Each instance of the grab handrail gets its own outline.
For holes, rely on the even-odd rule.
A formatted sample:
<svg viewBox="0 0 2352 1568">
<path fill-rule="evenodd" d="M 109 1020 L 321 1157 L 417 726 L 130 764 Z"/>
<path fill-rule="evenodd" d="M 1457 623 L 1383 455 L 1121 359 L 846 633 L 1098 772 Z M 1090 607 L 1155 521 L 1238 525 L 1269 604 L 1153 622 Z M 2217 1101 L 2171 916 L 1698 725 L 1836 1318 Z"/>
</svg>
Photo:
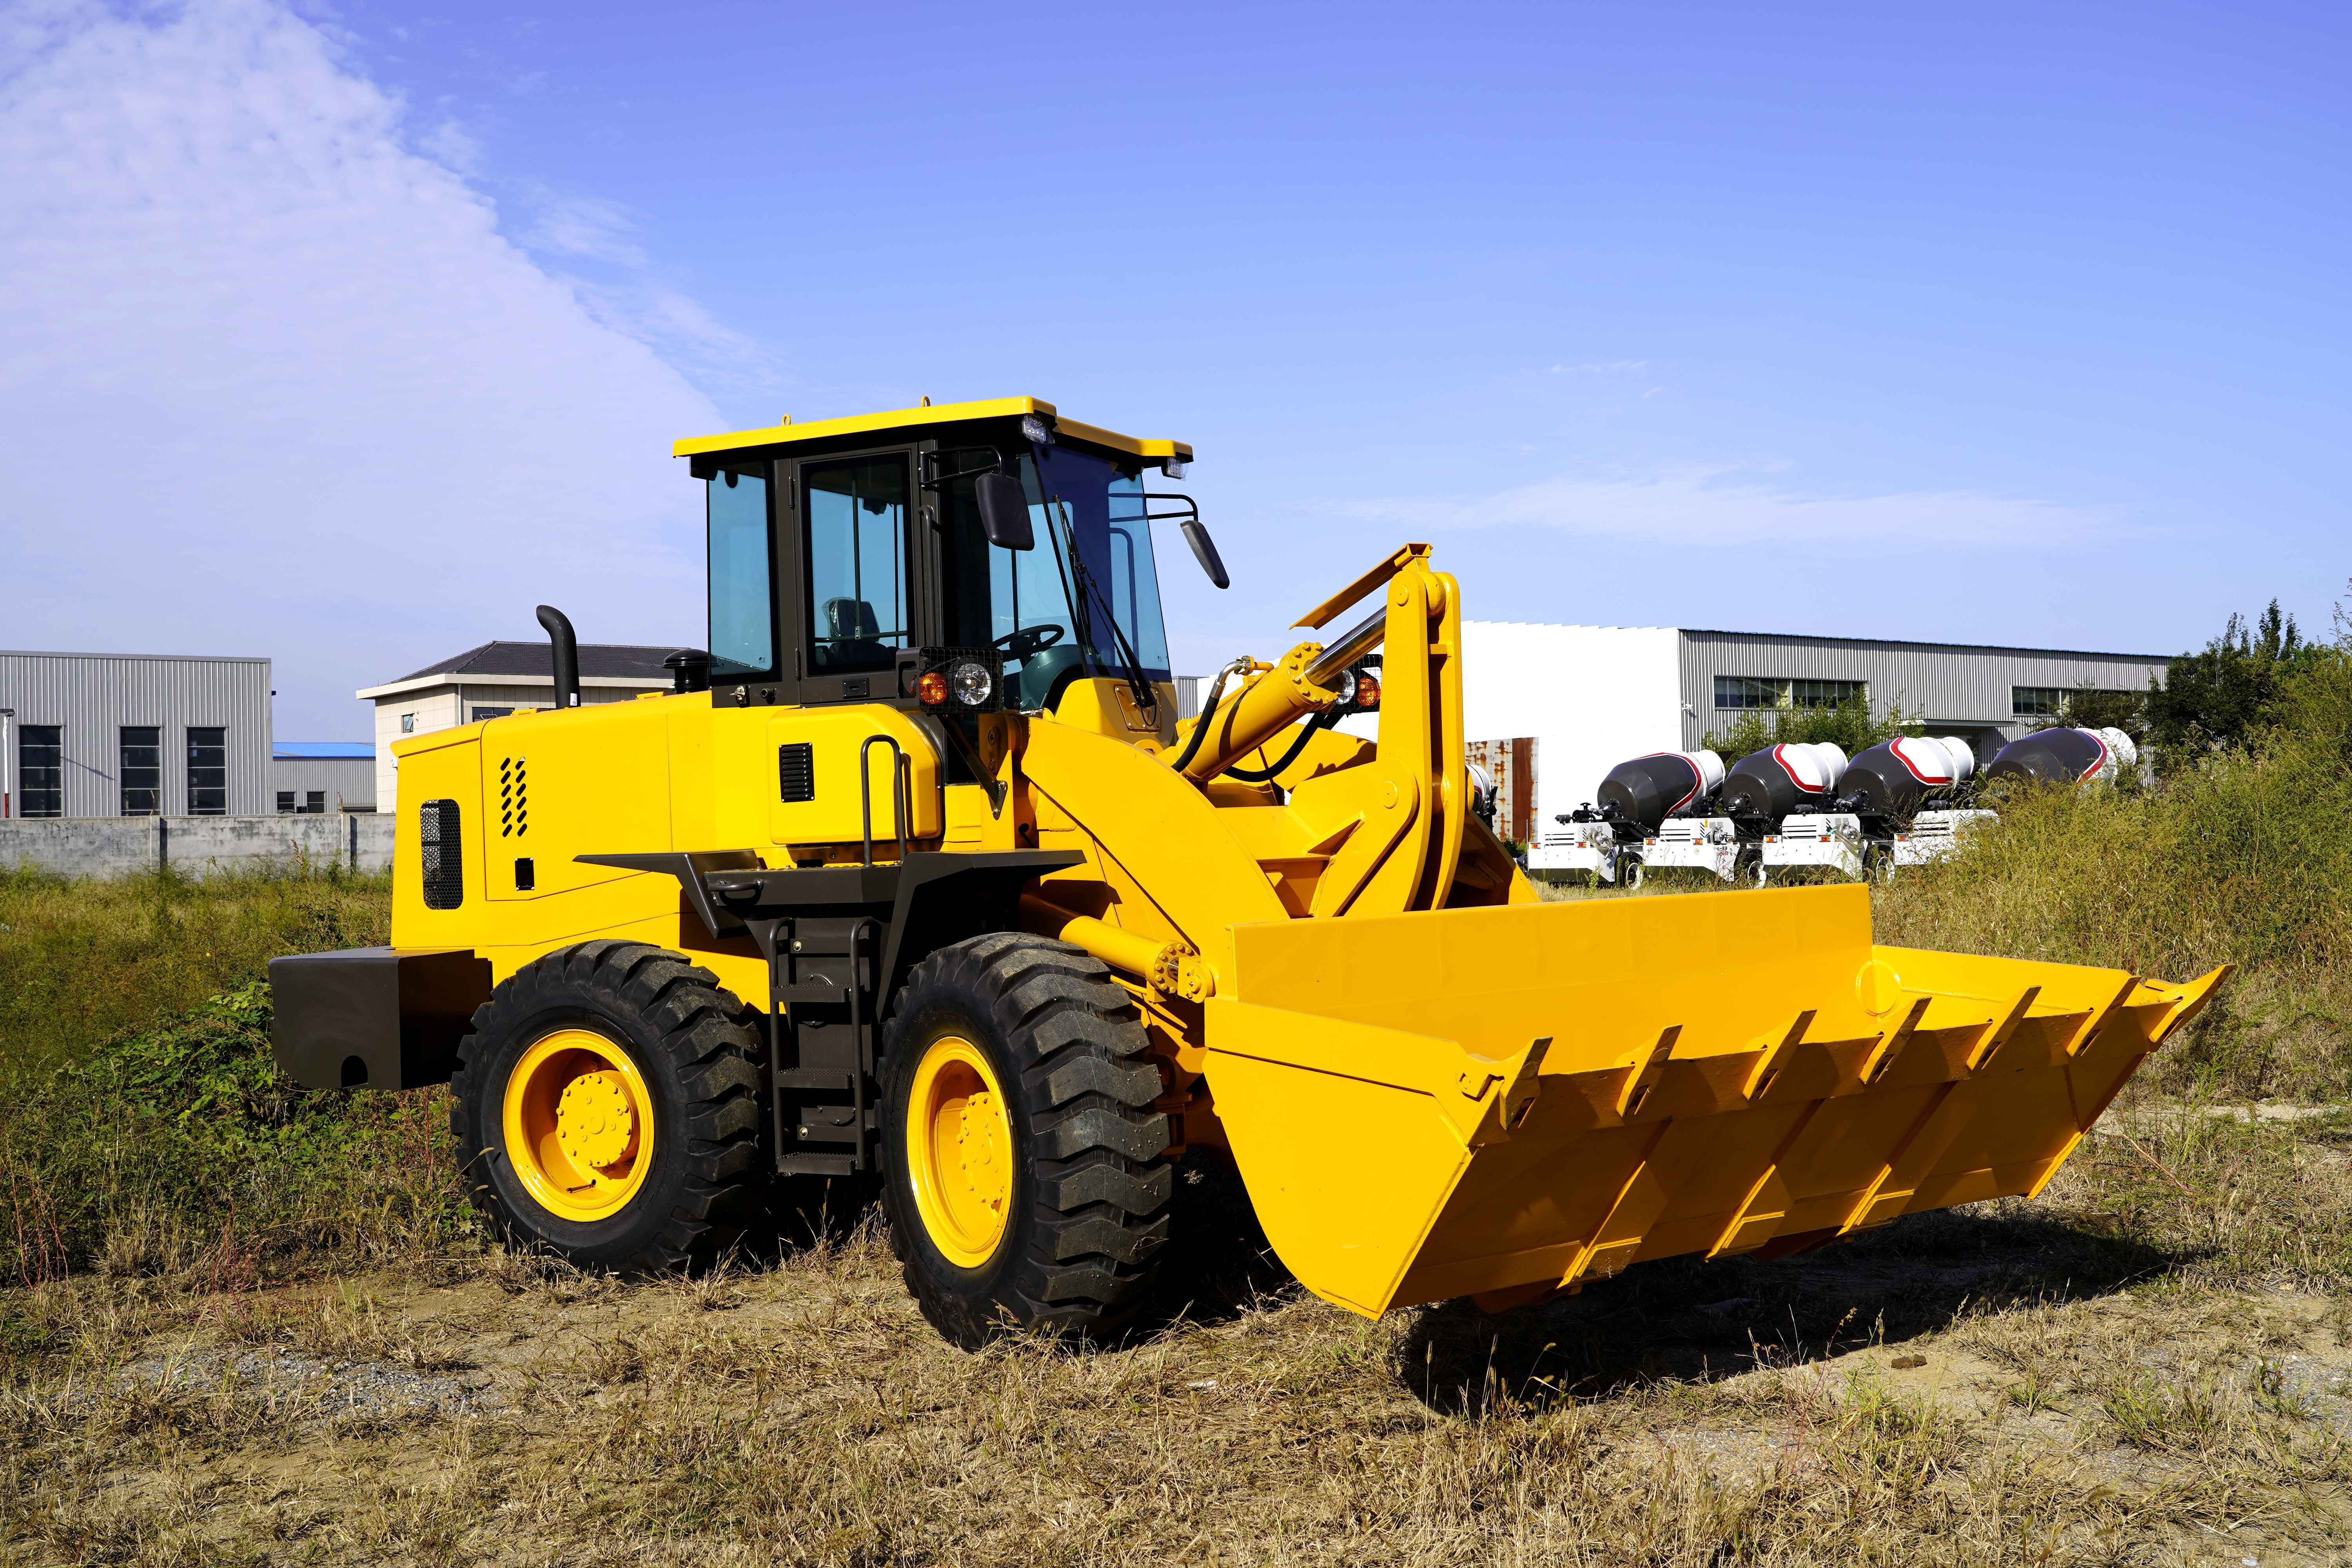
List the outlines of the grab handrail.
<svg viewBox="0 0 2352 1568">
<path fill-rule="evenodd" d="M 860 782 L 861 813 L 864 865 L 875 865 L 871 827 L 870 775 L 866 763 L 871 747 L 877 742 L 889 747 L 895 760 L 892 777 L 894 818 L 901 860 L 908 854 L 910 838 L 910 758 L 896 740 L 887 734 L 875 733 L 863 741 L 858 753 Z"/>
</svg>

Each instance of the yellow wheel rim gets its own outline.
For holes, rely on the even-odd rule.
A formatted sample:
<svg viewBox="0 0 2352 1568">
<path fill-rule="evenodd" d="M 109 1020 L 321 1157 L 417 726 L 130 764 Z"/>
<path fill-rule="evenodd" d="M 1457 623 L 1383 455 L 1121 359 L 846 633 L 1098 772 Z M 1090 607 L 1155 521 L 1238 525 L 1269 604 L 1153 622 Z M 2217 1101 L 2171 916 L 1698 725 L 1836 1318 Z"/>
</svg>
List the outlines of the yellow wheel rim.
<svg viewBox="0 0 2352 1568">
<path fill-rule="evenodd" d="M 1012 1128 L 1002 1086 L 985 1056 L 970 1041 L 951 1034 L 932 1040 L 917 1067 L 908 1101 L 906 1137 L 909 1174 L 918 1210 L 930 1239 L 950 1262 L 967 1269 L 985 1264 L 1002 1242 L 1013 1197 L 1014 1164 Z"/>
<path fill-rule="evenodd" d="M 506 1153 L 519 1180 L 535 1202 L 560 1218 L 587 1222 L 607 1216 L 625 1205 L 643 1185 L 654 1154 L 653 1101 L 645 1079 L 627 1051 L 602 1035 L 569 1027 L 543 1037 L 525 1051 L 506 1082 L 502 1120 Z"/>
</svg>

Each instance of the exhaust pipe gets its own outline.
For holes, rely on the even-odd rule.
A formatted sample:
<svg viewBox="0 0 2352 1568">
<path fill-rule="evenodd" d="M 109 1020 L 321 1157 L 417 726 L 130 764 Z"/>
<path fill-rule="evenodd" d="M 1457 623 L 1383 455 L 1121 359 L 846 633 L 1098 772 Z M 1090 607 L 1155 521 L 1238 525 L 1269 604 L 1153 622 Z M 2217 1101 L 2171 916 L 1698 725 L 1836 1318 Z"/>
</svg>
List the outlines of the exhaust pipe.
<svg viewBox="0 0 2352 1568">
<path fill-rule="evenodd" d="M 580 687 L 576 635 L 571 622 L 563 613 L 551 605 L 541 605 L 537 607 L 537 619 L 550 635 L 556 704 L 560 710 L 580 706 Z"/>
</svg>

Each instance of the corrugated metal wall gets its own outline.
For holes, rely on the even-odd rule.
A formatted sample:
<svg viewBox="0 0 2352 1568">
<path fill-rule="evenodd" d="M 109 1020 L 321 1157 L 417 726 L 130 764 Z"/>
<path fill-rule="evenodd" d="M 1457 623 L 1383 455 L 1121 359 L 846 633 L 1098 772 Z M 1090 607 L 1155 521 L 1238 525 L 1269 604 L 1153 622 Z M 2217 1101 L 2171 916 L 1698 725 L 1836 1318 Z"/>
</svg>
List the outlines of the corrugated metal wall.
<svg viewBox="0 0 2352 1568">
<path fill-rule="evenodd" d="M 295 792 L 298 810 L 303 805 L 310 791 L 323 794 L 326 811 L 374 809 L 376 766 L 375 758 L 278 758 L 270 760 L 267 782 L 271 800 L 266 809 L 276 811 L 275 795 L 278 792 Z"/>
<path fill-rule="evenodd" d="M 1680 634 L 1679 658 L 1685 746 L 1696 746 L 1706 732 L 1726 729 L 1740 716 L 1738 710 L 1715 708 L 1716 676 L 1866 681 L 1873 708 L 1922 713 L 1932 730 L 1938 723 L 1963 730 L 1998 730 L 2010 740 L 2037 726 L 2013 713 L 2011 689 L 2021 686 L 2071 689 L 2086 684 L 2106 689 L 2145 689 L 2168 666 L 2165 657 L 1825 638 L 1686 629 Z"/>
<path fill-rule="evenodd" d="M 1537 797 L 1537 737 L 1526 737 L 1467 742 L 1465 747 L 1467 759 L 1485 767 L 1496 782 L 1497 790 L 1496 833 L 1507 841 L 1527 845 L 1536 839 Z"/>
<path fill-rule="evenodd" d="M 7 725 L 11 795 L 21 787 L 19 749 L 22 725 L 58 725 L 63 731 L 65 815 L 69 817 L 121 816 L 120 730 L 126 725 L 161 728 L 162 795 L 164 815 L 185 815 L 188 805 L 187 728 L 217 726 L 226 730 L 227 815 L 259 815 L 274 809 L 265 796 L 265 773 L 271 752 L 270 662 L 268 658 L 87 655 L 0 651 L 0 708 L 14 708 L 17 717 Z"/>
</svg>

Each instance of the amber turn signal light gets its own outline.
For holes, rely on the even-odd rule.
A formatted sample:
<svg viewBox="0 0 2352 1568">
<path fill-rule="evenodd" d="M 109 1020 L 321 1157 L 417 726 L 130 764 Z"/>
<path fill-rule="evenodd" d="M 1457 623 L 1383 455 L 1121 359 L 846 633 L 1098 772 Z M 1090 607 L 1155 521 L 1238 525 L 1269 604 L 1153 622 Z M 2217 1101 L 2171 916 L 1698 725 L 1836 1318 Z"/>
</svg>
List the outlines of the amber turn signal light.
<svg viewBox="0 0 2352 1568">
<path fill-rule="evenodd" d="M 1357 672 L 1353 696 L 1355 708 L 1362 711 L 1375 711 L 1380 707 L 1381 687 L 1379 678 L 1368 670 Z"/>
<path fill-rule="evenodd" d="M 922 672 L 916 681 L 916 695 L 924 707 L 942 707 L 949 700 L 949 683 L 944 671 L 934 669 Z"/>
</svg>

